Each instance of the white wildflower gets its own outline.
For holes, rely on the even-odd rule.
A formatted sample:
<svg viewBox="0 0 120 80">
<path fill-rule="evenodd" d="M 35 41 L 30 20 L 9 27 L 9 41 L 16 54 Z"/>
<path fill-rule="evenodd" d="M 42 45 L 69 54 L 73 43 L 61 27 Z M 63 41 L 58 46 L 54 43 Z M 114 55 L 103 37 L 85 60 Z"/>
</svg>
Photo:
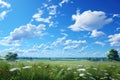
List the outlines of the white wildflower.
<svg viewBox="0 0 120 80">
<path fill-rule="evenodd" d="M 82 73 L 78 75 L 81 77 L 85 77 L 86 75 Z"/>
<path fill-rule="evenodd" d="M 28 69 L 33 67 L 31 66 L 27 66 L 23 67 L 23 69 Z"/>
<path fill-rule="evenodd" d="M 13 68 L 9 70 L 10 72 L 19 71 L 21 69 L 19 68 Z"/>
<path fill-rule="evenodd" d="M 70 67 L 68 67 L 67 70 L 70 71 L 73 69 Z"/>
<path fill-rule="evenodd" d="M 86 69 L 82 68 L 78 69 L 77 71 L 81 72 L 82 71 L 86 71 Z"/>
</svg>

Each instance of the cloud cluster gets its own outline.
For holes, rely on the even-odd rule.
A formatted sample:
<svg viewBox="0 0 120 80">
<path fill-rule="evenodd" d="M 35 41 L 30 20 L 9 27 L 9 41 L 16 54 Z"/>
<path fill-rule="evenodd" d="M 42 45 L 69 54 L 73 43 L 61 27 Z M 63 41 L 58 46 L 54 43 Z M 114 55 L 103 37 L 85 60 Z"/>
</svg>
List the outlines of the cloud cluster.
<svg viewBox="0 0 120 80">
<path fill-rule="evenodd" d="M 37 13 L 35 13 L 32 17 L 32 21 L 42 22 L 42 23 L 46 24 L 46 22 L 49 26 L 50 27 L 56 27 L 57 21 L 53 19 L 56 17 L 57 11 L 57 7 L 59 6 L 55 5 L 47 4 L 43 3 L 43 7 L 39 8 Z M 47 15 L 44 15 L 45 14 Z"/>
<path fill-rule="evenodd" d="M 32 24 L 26 24 L 28 25 L 21 26 L 18 28 L 14 29 L 14 31 L 9 33 L 11 34 L 10 35 L 6 37 L 2 40 L 0 40 L 0 45 L 9 46 L 20 46 L 19 42 L 20 43 L 23 39 L 30 39 L 35 37 L 39 37 L 43 35 L 43 31 L 46 30 L 45 25 L 41 24 L 37 26 Z"/>
<path fill-rule="evenodd" d="M 108 36 L 109 40 L 111 46 L 120 46 L 120 33 L 118 34 L 110 35 Z"/>
<path fill-rule="evenodd" d="M 73 15 L 72 14 L 72 19 L 76 22 L 74 24 L 69 26 L 68 28 L 69 28 L 73 31 L 88 31 L 97 30 L 101 28 L 105 25 L 111 22 L 112 22 L 112 18 L 107 18 L 106 13 L 102 11 L 92 11 L 90 10 L 82 12 L 84 13 L 79 13 L 78 9 L 77 12 L 77 13 Z"/>
</svg>

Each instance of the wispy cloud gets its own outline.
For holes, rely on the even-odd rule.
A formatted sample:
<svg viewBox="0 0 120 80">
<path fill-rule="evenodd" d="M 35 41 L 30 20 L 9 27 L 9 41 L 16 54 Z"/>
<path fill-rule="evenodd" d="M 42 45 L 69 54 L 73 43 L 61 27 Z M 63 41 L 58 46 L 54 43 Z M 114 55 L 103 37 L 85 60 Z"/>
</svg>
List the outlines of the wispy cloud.
<svg viewBox="0 0 120 80">
<path fill-rule="evenodd" d="M 113 17 L 117 17 L 120 18 L 120 14 L 113 14 Z"/>
<path fill-rule="evenodd" d="M 55 15 L 57 12 L 56 13 L 57 7 L 56 5 L 54 5 L 47 7 L 48 10 L 50 15 Z"/>
<path fill-rule="evenodd" d="M 9 11 L 4 11 L 0 13 L 0 20 L 4 20 L 5 17 L 8 12 Z"/>
<path fill-rule="evenodd" d="M 64 50 L 74 49 L 78 48 L 80 44 L 86 44 L 87 43 L 86 40 L 66 40 L 64 44 L 65 48 L 64 46 Z"/>
<path fill-rule="evenodd" d="M 63 0 L 59 3 L 59 6 L 63 7 L 61 6 L 65 3 L 68 3 L 70 1 L 68 0 Z"/>
<path fill-rule="evenodd" d="M 97 41 L 94 43 L 102 46 L 105 46 L 105 43 L 104 42 Z"/>
<path fill-rule="evenodd" d="M 2 9 L 0 12 L 0 20 L 4 20 L 4 19 L 9 11 L 9 9 L 11 6 L 12 5 L 2 0 L 0 0 L 0 9 Z"/>
<path fill-rule="evenodd" d="M 111 18 L 107 18 L 106 13 L 102 11 L 90 11 L 92 10 L 84 11 L 84 12 L 80 14 L 79 10 L 77 10 L 77 13 L 73 15 L 72 14 L 72 19 L 76 22 L 74 24 L 69 26 L 68 28 L 69 28 L 73 31 L 89 31 L 96 30 L 101 28 L 105 25 L 111 22 L 112 22 L 113 19 Z"/>
<path fill-rule="evenodd" d="M 11 6 L 12 5 L 8 3 L 3 0 L 0 0 L 0 6 L 1 4 L 0 8 L 5 8 L 3 7 L 10 8 Z"/>
<path fill-rule="evenodd" d="M 56 38 L 58 39 L 51 44 L 54 46 L 62 45 L 64 40 L 66 39 L 66 36 L 64 36 L 60 38 Z"/>
<path fill-rule="evenodd" d="M 39 22 L 51 23 L 50 22 L 51 16 L 46 17 L 48 18 L 43 18 L 42 15 L 43 15 L 43 11 L 39 9 L 38 12 L 39 13 L 37 13 L 32 16 L 33 18 L 34 19 Z"/>
</svg>

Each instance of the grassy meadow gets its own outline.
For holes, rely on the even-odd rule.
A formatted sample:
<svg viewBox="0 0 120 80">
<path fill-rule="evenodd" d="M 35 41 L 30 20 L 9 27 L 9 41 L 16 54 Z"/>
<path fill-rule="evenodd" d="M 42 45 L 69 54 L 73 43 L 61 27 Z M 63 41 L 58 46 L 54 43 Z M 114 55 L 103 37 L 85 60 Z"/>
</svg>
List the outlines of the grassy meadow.
<svg viewBox="0 0 120 80">
<path fill-rule="evenodd" d="M 100 62 L 84 61 L 80 60 L 82 61 L 20 61 L 12 62 L 4 61 L 0 61 L 0 80 L 120 80 L 120 62 L 106 62 L 108 61 Z"/>
</svg>

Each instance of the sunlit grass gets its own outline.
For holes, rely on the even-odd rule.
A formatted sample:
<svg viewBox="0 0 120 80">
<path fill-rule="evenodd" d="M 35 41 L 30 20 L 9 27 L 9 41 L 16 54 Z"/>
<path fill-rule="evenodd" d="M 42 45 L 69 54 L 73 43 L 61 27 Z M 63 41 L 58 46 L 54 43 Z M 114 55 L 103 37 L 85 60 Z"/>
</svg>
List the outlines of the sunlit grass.
<svg viewBox="0 0 120 80">
<path fill-rule="evenodd" d="M 120 63 L 118 62 L 100 62 L 82 61 L 22 61 L 14 62 L 0 61 L 0 80 L 113 80 L 120 80 Z"/>
</svg>

